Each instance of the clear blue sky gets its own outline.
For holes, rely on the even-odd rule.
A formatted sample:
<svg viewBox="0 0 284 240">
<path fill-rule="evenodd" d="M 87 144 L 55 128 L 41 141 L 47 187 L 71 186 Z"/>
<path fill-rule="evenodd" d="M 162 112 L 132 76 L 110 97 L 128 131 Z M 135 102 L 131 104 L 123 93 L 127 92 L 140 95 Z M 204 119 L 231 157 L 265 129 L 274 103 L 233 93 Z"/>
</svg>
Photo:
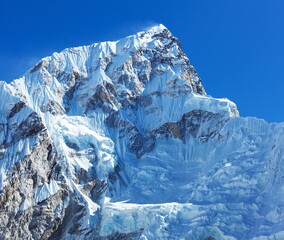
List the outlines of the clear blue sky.
<svg viewBox="0 0 284 240">
<path fill-rule="evenodd" d="M 217 97 L 227 97 L 236 103 L 242 116 L 255 116 L 270 121 L 284 121 L 284 37 L 284 0 L 278 0 L 146 0 L 142 1 L 126 0 L 114 1 L 104 0 L 51 0 L 47 1 L 29 0 L 1 0 L 0 5 L 0 79 L 9 82 L 22 74 L 38 60 L 43 57 L 70 46 L 85 45 L 104 40 L 114 40 L 133 33 L 156 23 L 162 23 L 179 38 L 184 50 L 201 77 L 208 94 Z"/>
</svg>

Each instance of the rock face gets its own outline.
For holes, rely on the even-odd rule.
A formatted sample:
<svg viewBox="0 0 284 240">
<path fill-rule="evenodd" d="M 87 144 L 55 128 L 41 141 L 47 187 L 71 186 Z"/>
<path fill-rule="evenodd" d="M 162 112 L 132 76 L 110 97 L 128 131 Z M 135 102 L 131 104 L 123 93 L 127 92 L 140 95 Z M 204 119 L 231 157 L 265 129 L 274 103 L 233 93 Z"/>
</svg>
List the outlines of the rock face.
<svg viewBox="0 0 284 240">
<path fill-rule="evenodd" d="M 20 78 L 9 84 L 0 81 L 0 91 L 2 99 L 0 103 L 0 239 L 194 239 L 198 240 L 213 239 L 284 239 L 284 133 L 284 124 L 271 124 L 255 118 L 241 118 L 234 103 L 226 99 L 216 99 L 207 95 L 196 72 L 183 52 L 179 42 L 162 24 L 115 42 L 104 42 L 82 47 L 70 48 L 43 59 Z"/>
</svg>

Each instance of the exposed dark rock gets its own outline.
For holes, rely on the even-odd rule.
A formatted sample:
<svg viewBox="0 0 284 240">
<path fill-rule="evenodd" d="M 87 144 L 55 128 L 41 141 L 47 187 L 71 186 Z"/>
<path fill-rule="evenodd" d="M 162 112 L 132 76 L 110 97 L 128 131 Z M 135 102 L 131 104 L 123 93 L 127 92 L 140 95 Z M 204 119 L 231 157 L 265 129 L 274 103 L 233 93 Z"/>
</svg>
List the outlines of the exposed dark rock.
<svg viewBox="0 0 284 240">
<path fill-rule="evenodd" d="M 25 119 L 27 120 L 22 121 L 19 126 L 15 129 L 13 136 L 13 141 L 20 140 L 18 139 L 24 138 L 31 137 L 37 134 L 46 127 L 43 124 L 41 119 L 37 113 L 33 112 Z"/>
<path fill-rule="evenodd" d="M 126 136 L 129 140 L 129 146 L 130 150 L 136 154 L 137 158 L 141 158 L 146 152 L 151 152 L 155 146 L 155 137 L 152 135 L 140 133 L 137 128 L 133 126 L 130 122 L 120 119 L 118 113 L 112 113 L 107 117 L 106 122 L 109 127 L 113 128 L 118 129 L 120 137 Z"/>
<path fill-rule="evenodd" d="M 91 196 L 93 200 L 98 201 L 100 197 L 107 189 L 107 182 L 105 181 L 100 181 L 98 180 L 92 189 L 90 193 L 91 193 Z"/>
<path fill-rule="evenodd" d="M 60 181 L 63 182 L 64 182 L 64 180 L 62 174 L 62 167 L 56 162 L 55 162 L 51 165 L 51 169 L 48 175 L 48 181 L 52 180 L 50 179 L 55 179 Z M 35 181 L 34 181 L 35 183 L 37 182 Z"/>
<path fill-rule="evenodd" d="M 142 228 L 141 230 L 136 232 L 130 233 L 120 233 L 118 232 L 111 235 L 104 239 L 113 240 L 139 240 L 143 230 Z"/>
<path fill-rule="evenodd" d="M 204 239 L 205 240 L 215 240 L 215 238 L 211 236 L 209 236 Z"/>
<path fill-rule="evenodd" d="M 22 161 L 17 163 L 13 168 L 10 173 L 8 173 L 7 178 L 10 179 L 9 183 L 0 194 L 0 239 L 23 239 L 24 236 L 27 239 L 48 239 L 52 232 L 56 230 L 61 221 L 61 217 L 55 217 L 58 216 L 62 216 L 64 210 L 63 203 L 69 191 L 64 187 L 53 196 L 39 204 L 35 204 L 34 196 L 38 185 L 49 181 L 48 176 L 52 169 L 57 156 L 52 149 L 51 144 L 46 132 L 42 132 L 39 138 L 38 144 L 31 150 L 31 154 L 25 157 Z M 24 208 L 24 202 L 29 206 Z M 13 230 L 17 228 L 17 232 Z M 56 210 L 56 216 L 54 213 Z"/>
<path fill-rule="evenodd" d="M 186 70 L 188 72 L 189 78 L 191 82 L 193 87 L 193 91 L 201 95 L 206 95 L 206 93 L 201 81 L 201 80 L 197 73 L 195 69 L 192 65 L 188 64 Z"/>
<path fill-rule="evenodd" d="M 59 103 L 58 103 L 54 101 L 49 100 L 47 104 L 41 107 L 41 111 L 45 113 L 45 112 L 49 112 L 54 115 L 61 115 L 65 113 L 65 109 L 62 108 Z"/>
<path fill-rule="evenodd" d="M 152 38 L 156 38 L 160 40 L 170 39 L 174 38 L 170 32 L 168 31 L 170 30 L 165 29 L 161 32 L 153 35 Z"/>
<path fill-rule="evenodd" d="M 180 121 L 176 122 L 171 122 L 163 124 L 161 127 L 151 132 L 152 134 L 167 138 L 172 137 L 181 139 L 185 142 L 188 137 L 191 136 L 197 139 L 201 142 L 206 142 L 215 137 L 219 138 L 220 136 L 219 132 L 223 125 L 230 119 L 222 117 L 222 115 L 200 110 L 194 110 L 183 115 Z M 207 127 L 203 129 L 199 129 L 207 123 Z"/>
<path fill-rule="evenodd" d="M 106 119 L 106 123 L 108 127 L 112 128 L 116 128 L 122 125 L 124 121 L 119 118 L 119 114 L 118 112 L 114 112 L 110 114 L 109 115 Z"/>
<path fill-rule="evenodd" d="M 127 74 L 124 74 L 120 75 L 120 76 L 118 80 L 118 84 L 119 83 L 123 85 L 126 85 L 131 82 L 131 75 Z"/>
<path fill-rule="evenodd" d="M 11 118 L 17 113 L 24 107 L 27 105 L 22 101 L 20 101 L 14 105 L 10 112 L 8 116 L 8 118 Z"/>
<path fill-rule="evenodd" d="M 69 86 L 69 89 L 68 89 L 63 97 L 64 107 L 67 113 L 69 111 L 70 107 L 70 103 L 76 90 L 80 87 L 80 85 L 84 83 L 84 79 L 78 72 L 74 71 L 70 74 L 71 73 L 60 73 L 60 77 L 59 75 L 58 78 L 62 78 L 65 79 L 65 80 Z"/>
<path fill-rule="evenodd" d="M 42 59 L 41 61 L 34 65 L 34 66 L 30 71 L 30 73 L 33 73 L 37 71 L 42 67 L 43 61 Z"/>
<path fill-rule="evenodd" d="M 90 98 L 87 104 L 86 112 L 90 110 L 95 110 L 100 108 L 105 111 L 111 111 L 115 105 L 116 101 L 115 99 L 116 93 L 115 89 L 113 85 L 105 81 L 104 81 L 102 85 L 97 86 L 95 90 L 95 94 Z"/>
<path fill-rule="evenodd" d="M 144 136 L 143 134 L 139 133 L 131 137 L 130 138 L 130 150 L 134 152 L 135 152 L 136 155 L 138 159 L 142 157 L 145 153 L 150 152 L 154 149 L 155 145 L 155 137 L 150 135 L 151 136 Z"/>
<path fill-rule="evenodd" d="M 79 232 L 80 225 L 79 223 L 81 218 L 82 219 L 86 213 L 86 208 L 85 210 L 84 206 L 79 204 L 80 200 L 73 194 L 71 194 L 70 197 L 70 201 L 67 207 L 64 211 L 64 215 L 60 223 L 55 231 L 53 231 L 49 238 L 50 239 L 62 239 L 67 234 L 71 234 L 80 235 L 80 230 Z"/>
<path fill-rule="evenodd" d="M 114 172 L 110 172 L 108 176 L 109 181 L 113 184 L 119 179 L 119 174 L 121 170 L 119 166 L 120 165 L 116 165 L 115 169 L 114 167 Z"/>
<path fill-rule="evenodd" d="M 171 123 L 166 123 L 162 125 L 159 129 L 153 131 L 153 134 L 157 135 L 156 134 L 164 136 L 166 138 L 172 137 L 177 138 L 184 139 L 185 131 L 183 131 L 183 130 L 179 123 L 169 122 Z"/>
<path fill-rule="evenodd" d="M 148 106 L 152 104 L 152 98 L 149 96 L 139 96 L 135 99 L 137 103 L 137 104 L 144 107 Z"/>
</svg>

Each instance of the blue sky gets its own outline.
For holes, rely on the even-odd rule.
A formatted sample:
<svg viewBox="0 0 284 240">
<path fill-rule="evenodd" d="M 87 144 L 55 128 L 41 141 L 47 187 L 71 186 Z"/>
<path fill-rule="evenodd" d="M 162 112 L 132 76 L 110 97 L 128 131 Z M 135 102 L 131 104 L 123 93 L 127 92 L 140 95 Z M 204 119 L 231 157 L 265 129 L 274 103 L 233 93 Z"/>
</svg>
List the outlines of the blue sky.
<svg viewBox="0 0 284 240">
<path fill-rule="evenodd" d="M 43 57 L 68 47 L 88 44 L 104 40 L 114 40 L 133 33 L 156 23 L 163 23 L 173 34 L 179 38 L 185 52 L 201 77 L 208 94 L 217 97 L 227 97 L 236 103 L 242 116 L 255 116 L 270 121 L 284 121 L 283 93 L 284 87 L 284 0 L 188 0 L 146 0 L 142 1 L 124 0 L 117 1 L 77 0 L 51 0 L 47 1 L 25 0 L 2 0 L 0 6 L 0 79 L 8 82 L 17 77 Z"/>
</svg>

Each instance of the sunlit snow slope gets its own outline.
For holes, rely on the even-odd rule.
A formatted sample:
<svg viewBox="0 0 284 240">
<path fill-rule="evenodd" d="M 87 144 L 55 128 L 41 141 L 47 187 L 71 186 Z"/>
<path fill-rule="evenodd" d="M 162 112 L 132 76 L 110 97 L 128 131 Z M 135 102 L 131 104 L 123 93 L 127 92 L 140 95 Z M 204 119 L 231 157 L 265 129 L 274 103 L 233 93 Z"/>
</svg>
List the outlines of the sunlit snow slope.
<svg viewBox="0 0 284 240">
<path fill-rule="evenodd" d="M 86 46 L 66 49 L 43 59 L 20 78 L 9 84 L 0 81 L 0 197 L 0 239 L 188 239 L 192 240 L 251 239 L 257 240 L 284 239 L 284 124 L 271 124 L 255 118 L 241 118 L 234 103 L 226 99 L 216 99 L 207 95 L 196 72 L 183 52 L 179 41 L 161 24 L 115 42 L 104 42 Z"/>
</svg>

